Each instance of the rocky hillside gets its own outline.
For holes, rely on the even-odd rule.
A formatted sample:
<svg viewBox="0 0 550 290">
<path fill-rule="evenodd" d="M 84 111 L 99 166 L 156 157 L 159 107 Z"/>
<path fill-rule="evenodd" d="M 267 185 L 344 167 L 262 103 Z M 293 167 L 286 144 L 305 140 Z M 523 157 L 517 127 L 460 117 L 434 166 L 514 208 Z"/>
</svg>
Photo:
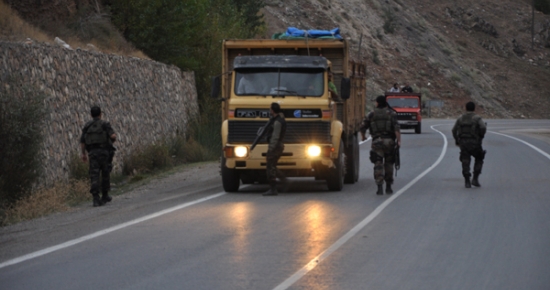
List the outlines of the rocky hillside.
<svg viewBox="0 0 550 290">
<path fill-rule="evenodd" d="M 354 56 L 368 63 L 369 82 L 368 86 L 370 99 L 380 94 L 395 82 L 400 84 L 409 83 L 427 99 L 444 101 L 444 107 L 435 115 L 439 117 L 454 117 L 462 112 L 465 102 L 472 100 L 478 104 L 478 112 L 488 118 L 550 118 L 550 16 L 535 11 L 535 35 L 533 48 L 531 40 L 531 8 L 528 1 L 516 0 L 348 0 L 267 0 L 264 12 L 268 26 L 267 36 L 293 26 L 303 29 L 330 29 L 339 26 L 344 37 L 350 39 L 355 48 Z"/>
<path fill-rule="evenodd" d="M 443 100 L 443 109 L 431 111 L 438 117 L 456 117 L 462 110 L 466 101 L 473 100 L 478 104 L 478 112 L 487 118 L 550 118 L 550 15 L 535 12 L 534 44 L 531 37 L 531 0 L 290 0 L 265 0 L 266 6 L 263 11 L 268 28 L 265 37 L 270 37 L 273 33 L 285 31 L 287 27 L 292 26 L 302 29 L 329 29 L 339 27 L 343 36 L 350 40 L 354 48 L 353 56 L 368 63 L 368 97 L 373 99 L 396 82 L 400 84 L 409 83 L 417 91 L 422 92 L 425 100 Z M 78 27 L 78 38 L 90 39 L 107 38 L 97 43 L 119 43 L 113 51 L 122 52 L 129 50 L 121 36 L 108 21 L 109 16 L 98 0 L 60 0 L 56 1 L 4 0 L 33 24 L 48 31 L 52 35 L 64 35 L 63 27 Z M 52 23 L 63 23 L 66 25 L 52 25 Z M 93 13 L 87 13 L 91 8 Z"/>
</svg>

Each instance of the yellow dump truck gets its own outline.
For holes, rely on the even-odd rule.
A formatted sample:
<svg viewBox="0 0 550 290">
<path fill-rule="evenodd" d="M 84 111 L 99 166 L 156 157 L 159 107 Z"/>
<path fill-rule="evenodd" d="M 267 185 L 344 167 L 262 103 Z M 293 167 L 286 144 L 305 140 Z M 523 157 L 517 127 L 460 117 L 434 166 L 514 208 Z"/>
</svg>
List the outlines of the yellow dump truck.
<svg viewBox="0 0 550 290">
<path fill-rule="evenodd" d="M 289 177 L 313 177 L 317 180 L 326 180 L 329 191 L 340 191 L 345 183 L 356 183 L 359 175 L 359 157 L 358 132 L 365 113 L 366 91 L 366 65 L 351 60 L 348 41 L 340 39 L 315 39 L 283 40 L 252 39 L 248 40 L 224 40 L 223 45 L 222 74 L 212 80 L 212 97 L 222 99 L 222 140 L 221 173 L 223 186 L 226 192 L 237 192 L 241 184 L 267 183 L 266 170 L 267 140 L 261 140 L 253 151 L 249 149 L 256 138 L 258 130 L 269 121 L 269 109 L 272 102 L 279 103 L 288 125 L 284 141 L 285 148 L 277 166 Z M 338 89 L 338 100 L 329 89 L 329 72 L 333 74 L 333 83 Z"/>
</svg>

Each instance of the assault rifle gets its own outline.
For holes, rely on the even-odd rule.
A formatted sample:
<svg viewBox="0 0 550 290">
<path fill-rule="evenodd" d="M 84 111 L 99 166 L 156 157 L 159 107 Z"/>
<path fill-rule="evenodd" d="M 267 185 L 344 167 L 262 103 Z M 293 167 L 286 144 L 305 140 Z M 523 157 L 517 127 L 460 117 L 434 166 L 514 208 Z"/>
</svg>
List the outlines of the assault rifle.
<svg viewBox="0 0 550 290">
<path fill-rule="evenodd" d="M 117 150 L 115 146 L 111 143 L 108 148 L 109 152 L 108 167 L 109 172 L 111 172 L 113 168 L 113 164 L 112 163 L 115 153 L 116 149 Z"/>
<path fill-rule="evenodd" d="M 257 136 L 252 144 L 250 148 L 250 151 L 252 151 L 256 146 L 263 138 L 267 133 L 268 132 L 268 128 L 274 123 L 275 119 L 273 116 L 264 126 L 259 128 L 257 132 Z"/>
<path fill-rule="evenodd" d="M 397 172 L 400 168 L 400 152 L 399 150 L 400 148 L 397 144 L 395 147 L 395 164 L 395 176 L 397 176 Z"/>
<path fill-rule="evenodd" d="M 395 176 L 397 176 L 397 172 L 400 168 L 400 150 L 399 152 L 400 147 L 396 143 L 394 153 L 395 161 L 394 167 L 395 165 Z M 386 104 L 388 108 L 396 113 L 397 113 L 397 111 L 387 103 Z M 395 135 L 395 133 L 393 133 L 393 136 L 392 136 L 395 141 L 397 143 L 397 139 Z"/>
</svg>

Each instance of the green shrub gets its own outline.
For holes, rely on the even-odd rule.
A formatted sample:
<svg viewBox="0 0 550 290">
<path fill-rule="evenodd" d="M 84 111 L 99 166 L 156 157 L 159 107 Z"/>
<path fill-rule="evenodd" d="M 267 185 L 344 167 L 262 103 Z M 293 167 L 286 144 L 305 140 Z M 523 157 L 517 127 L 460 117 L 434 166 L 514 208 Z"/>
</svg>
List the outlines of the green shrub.
<svg viewBox="0 0 550 290">
<path fill-rule="evenodd" d="M 8 77 L 0 89 L 0 149 L 2 153 L 0 160 L 0 199 L 9 205 L 29 194 L 30 190 L 40 176 L 42 164 L 41 149 L 43 137 L 42 130 L 46 111 L 44 104 L 44 94 L 37 89 L 27 85 L 20 79 Z"/>
<path fill-rule="evenodd" d="M 123 161 L 122 174 L 126 176 L 133 176 L 131 181 L 137 181 L 145 178 L 141 175 L 161 170 L 168 169 L 181 164 L 205 161 L 215 160 L 219 157 L 221 150 L 221 138 L 219 133 L 212 134 L 212 132 L 220 132 L 221 125 L 219 121 L 221 118 L 219 111 L 216 116 L 201 121 L 198 119 L 191 121 L 188 127 L 187 137 L 180 134 L 170 138 L 166 138 L 158 141 L 154 144 L 149 145 L 137 150 L 122 158 Z M 77 167 L 77 165 L 71 165 L 71 168 L 77 168 L 81 173 L 84 169 Z M 209 112 L 210 108 L 204 111 Z M 72 164 L 77 161 L 71 161 Z"/>
<path fill-rule="evenodd" d="M 373 63 L 377 64 L 378 65 L 382 64 L 381 63 L 378 52 L 375 48 L 373 51 L 372 49 L 372 57 Z"/>
<path fill-rule="evenodd" d="M 126 175 L 134 175 L 138 173 L 147 173 L 155 171 L 155 170 L 164 169 L 172 165 L 169 147 L 163 142 L 158 142 L 160 143 L 150 145 L 135 151 L 123 158 L 123 173 Z"/>
<path fill-rule="evenodd" d="M 384 16 L 383 14 L 384 21 L 383 28 L 385 33 L 387 34 L 391 34 L 395 32 L 397 24 L 396 23 L 396 18 L 395 14 L 391 9 L 387 8 L 388 9 L 384 9 Z"/>
<path fill-rule="evenodd" d="M 432 97 L 432 92 L 426 87 L 422 87 L 420 91 L 420 94 L 421 92 L 423 98 L 427 99 L 431 99 Z"/>
<path fill-rule="evenodd" d="M 380 29 L 376 29 L 376 36 L 379 40 L 383 40 L 384 35 L 382 34 Z"/>
<path fill-rule="evenodd" d="M 85 180 L 89 178 L 89 163 L 85 162 L 83 162 L 79 154 L 75 153 L 74 153 L 70 155 L 68 164 L 69 168 L 69 175 L 70 179 L 79 180 Z"/>
<path fill-rule="evenodd" d="M 550 0 L 534 0 L 535 9 L 545 14 L 550 14 Z"/>
<path fill-rule="evenodd" d="M 453 73 L 451 76 L 451 80 L 455 82 L 455 83 L 459 83 L 462 79 L 461 78 L 457 73 Z"/>
</svg>

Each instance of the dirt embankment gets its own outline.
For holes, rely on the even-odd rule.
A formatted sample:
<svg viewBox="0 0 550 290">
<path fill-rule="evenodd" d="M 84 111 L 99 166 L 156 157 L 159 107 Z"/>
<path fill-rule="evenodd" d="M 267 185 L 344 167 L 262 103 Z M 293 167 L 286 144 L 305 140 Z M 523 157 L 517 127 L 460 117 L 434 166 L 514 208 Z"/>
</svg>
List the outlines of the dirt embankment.
<svg viewBox="0 0 550 290">
<path fill-rule="evenodd" d="M 409 82 L 416 91 L 422 92 L 425 100 L 442 100 L 445 105 L 434 117 L 454 117 L 461 113 L 465 102 L 472 100 L 478 104 L 478 112 L 486 118 L 550 118 L 550 63 L 550 16 L 535 12 L 534 38 L 531 37 L 532 22 L 530 1 L 504 0 L 366 0 L 267 0 L 263 11 L 267 25 L 266 38 L 291 26 L 303 29 L 331 29 L 339 26 L 343 35 L 351 40 L 353 57 L 360 58 L 368 64 L 368 98 L 373 99 L 396 82 L 402 85 Z M 77 38 L 95 37 L 98 28 L 111 27 L 100 0 L 63 0 L 55 1 L 5 0 L 17 10 L 25 19 L 55 35 L 70 34 L 66 27 L 78 27 Z M 110 50 L 125 51 L 124 40 L 114 42 L 123 43 Z M 94 40 L 98 43 L 112 43 L 113 39 L 98 40 L 99 36 Z M 115 33 L 111 37 L 120 38 L 120 34 Z"/>
<path fill-rule="evenodd" d="M 523 1 L 505 0 L 463 1 L 439 0 L 396 0 L 392 1 L 374 0 L 365 1 L 359 0 L 312 0 L 308 1 L 286 0 L 266 1 L 265 15 L 268 25 L 267 36 L 293 26 L 303 29 L 328 29 L 340 27 L 344 36 L 350 38 L 359 56 L 368 63 L 369 83 L 369 97 L 372 98 L 390 87 L 394 82 L 411 84 L 416 90 L 421 91 L 426 99 L 443 100 L 446 106 L 434 117 L 454 117 L 462 112 L 464 103 L 473 99 L 479 106 L 479 113 L 488 118 L 550 118 L 550 82 L 550 16 L 536 11 L 534 44 L 531 49 L 531 7 Z"/>
</svg>

